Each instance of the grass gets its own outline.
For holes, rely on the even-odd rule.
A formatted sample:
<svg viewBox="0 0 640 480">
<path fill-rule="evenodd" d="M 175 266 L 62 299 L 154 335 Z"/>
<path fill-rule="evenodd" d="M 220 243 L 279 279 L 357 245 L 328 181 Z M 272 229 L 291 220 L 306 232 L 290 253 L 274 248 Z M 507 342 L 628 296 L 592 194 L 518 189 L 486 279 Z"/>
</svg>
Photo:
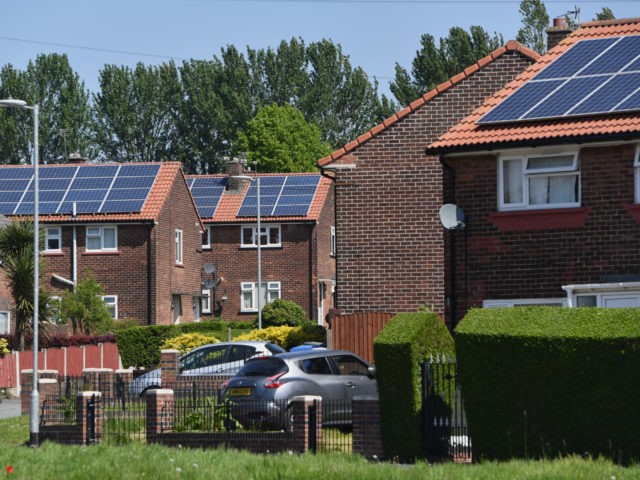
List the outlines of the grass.
<svg viewBox="0 0 640 480">
<path fill-rule="evenodd" d="M 133 443 L 124 447 L 94 446 L 88 447 L 64 446 L 46 442 L 37 449 L 28 448 L 23 444 L 29 436 L 29 416 L 0 420 L 0 479 L 84 479 L 89 478 L 112 479 L 138 479 L 142 478 L 165 479 L 192 479 L 201 478 L 261 480 L 317 479 L 380 480 L 400 480 L 417 478 L 427 480 L 462 480 L 472 479 L 485 480 L 540 479 L 581 480 L 586 479 L 603 480 L 640 479 L 640 466 L 622 467 L 605 460 L 593 460 L 574 457 L 557 460 L 534 461 L 488 462 L 477 465 L 440 464 L 432 465 L 422 462 L 412 465 L 369 462 L 355 455 L 337 453 L 313 455 L 281 454 L 260 455 L 219 449 L 210 450 L 171 448 Z M 10 475 L 7 470 L 10 465 L 13 469 Z"/>
</svg>

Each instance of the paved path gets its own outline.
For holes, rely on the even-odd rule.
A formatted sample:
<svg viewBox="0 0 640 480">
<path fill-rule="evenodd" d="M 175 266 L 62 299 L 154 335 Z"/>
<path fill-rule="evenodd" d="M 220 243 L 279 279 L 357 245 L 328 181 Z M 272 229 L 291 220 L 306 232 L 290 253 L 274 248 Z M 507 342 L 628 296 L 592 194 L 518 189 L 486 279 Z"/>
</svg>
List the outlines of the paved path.
<svg viewBox="0 0 640 480">
<path fill-rule="evenodd" d="M 16 417 L 21 415 L 20 399 L 8 399 L 4 398 L 0 404 L 0 419 L 5 418 Z"/>
</svg>

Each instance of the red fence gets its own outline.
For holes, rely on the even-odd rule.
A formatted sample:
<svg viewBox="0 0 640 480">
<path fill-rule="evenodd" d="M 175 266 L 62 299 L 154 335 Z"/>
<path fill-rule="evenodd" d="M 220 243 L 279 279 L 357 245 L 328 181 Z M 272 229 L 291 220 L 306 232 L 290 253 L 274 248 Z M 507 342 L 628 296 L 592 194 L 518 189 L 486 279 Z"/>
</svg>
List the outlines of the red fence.
<svg viewBox="0 0 640 480">
<path fill-rule="evenodd" d="M 332 317 L 331 322 L 331 345 L 333 349 L 342 349 L 351 351 L 359 355 L 371 363 L 374 363 L 373 350 L 373 342 L 378 334 L 386 324 L 394 315 L 390 313 L 370 312 L 364 313 L 357 313 Z"/>
<path fill-rule="evenodd" d="M 60 376 L 80 376 L 85 368 L 107 368 L 115 370 L 121 369 L 121 364 L 118 349 L 116 343 L 103 343 L 98 345 L 89 345 L 77 347 L 69 347 L 45 349 L 39 352 L 38 361 L 39 370 L 56 370 Z M 15 352 L 0 356 L 0 388 L 19 388 L 20 371 L 25 370 L 31 370 L 33 366 L 33 355 L 31 351 Z"/>
</svg>

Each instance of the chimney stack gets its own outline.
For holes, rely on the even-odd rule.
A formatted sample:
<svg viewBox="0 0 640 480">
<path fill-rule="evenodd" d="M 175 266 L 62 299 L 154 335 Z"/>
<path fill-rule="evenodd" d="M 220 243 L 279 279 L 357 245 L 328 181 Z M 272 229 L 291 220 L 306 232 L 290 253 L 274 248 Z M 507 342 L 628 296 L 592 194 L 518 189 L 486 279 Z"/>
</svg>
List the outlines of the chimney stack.
<svg viewBox="0 0 640 480">
<path fill-rule="evenodd" d="M 236 158 L 232 158 L 227 164 L 227 174 L 229 178 L 228 180 L 227 191 L 237 193 L 242 191 L 243 185 L 243 181 L 241 180 L 231 178 L 231 177 L 245 174 L 244 165 L 242 161 Z"/>
<path fill-rule="evenodd" d="M 578 28 L 577 26 L 572 27 L 568 23 L 565 16 L 561 17 L 557 17 L 553 19 L 553 26 L 548 28 L 546 31 L 547 35 L 547 52 L 553 48 L 565 38 Z"/>
</svg>

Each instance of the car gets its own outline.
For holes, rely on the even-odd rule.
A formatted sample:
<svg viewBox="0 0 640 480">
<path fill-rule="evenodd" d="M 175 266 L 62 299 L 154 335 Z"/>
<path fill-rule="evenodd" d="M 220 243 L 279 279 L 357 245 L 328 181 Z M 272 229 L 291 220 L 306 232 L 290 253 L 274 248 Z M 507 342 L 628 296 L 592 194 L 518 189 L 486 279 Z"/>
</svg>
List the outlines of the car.
<svg viewBox="0 0 640 480">
<path fill-rule="evenodd" d="M 378 396 L 374 367 L 350 351 L 323 349 L 311 349 L 302 351 L 282 353 L 271 356 L 256 357 L 247 361 L 243 367 L 224 385 L 223 397 L 230 407 L 232 415 L 243 427 L 289 429 L 291 422 L 291 400 L 298 395 L 313 395 L 323 397 L 322 424 L 347 427 L 351 425 L 351 401 L 355 395 Z"/>
<path fill-rule="evenodd" d="M 274 342 L 264 341 L 231 341 L 208 344 L 201 346 L 185 354 L 180 357 L 180 377 L 191 376 L 224 375 L 233 376 L 244 364 L 247 359 L 257 356 L 268 356 L 286 351 Z M 140 376 L 131 382 L 128 389 L 130 396 L 140 396 L 150 389 L 157 389 L 161 387 L 161 369 L 155 369 Z"/>
</svg>

